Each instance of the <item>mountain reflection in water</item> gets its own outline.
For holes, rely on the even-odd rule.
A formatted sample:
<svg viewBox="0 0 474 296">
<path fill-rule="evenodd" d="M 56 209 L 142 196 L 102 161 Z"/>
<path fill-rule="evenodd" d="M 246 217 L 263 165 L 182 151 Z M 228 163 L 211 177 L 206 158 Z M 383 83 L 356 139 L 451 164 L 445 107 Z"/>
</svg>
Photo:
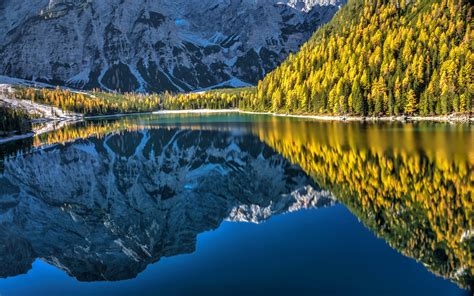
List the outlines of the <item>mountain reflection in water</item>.
<svg viewBox="0 0 474 296">
<path fill-rule="evenodd" d="M 81 281 L 120 280 L 132 278 L 145 269 L 148 264 L 158 261 L 162 257 L 194 252 L 197 234 L 219 227 L 223 220 L 260 223 L 273 215 L 303 208 L 329 206 L 336 202 L 330 193 L 317 187 L 299 167 L 293 165 L 256 138 L 249 135 L 236 136 L 223 132 L 172 129 L 146 130 L 107 135 L 101 139 L 93 138 L 51 147 L 9 159 L 4 163 L 4 172 L 0 179 L 2 190 L 0 202 L 1 219 L 0 230 L 0 276 L 7 277 L 27 272 L 35 258 L 42 258 Z"/>
<path fill-rule="evenodd" d="M 28 271 L 35 258 L 40 258 L 82 281 L 115 280 L 132 278 L 162 257 L 194 252 L 197 234 L 217 227 L 225 220 L 259 223 L 274 215 L 303 208 L 330 206 L 337 201 L 342 203 L 375 234 L 401 253 L 422 263 L 432 272 L 454 281 L 461 287 L 468 288 L 473 286 L 473 255 L 474 136 L 470 126 L 427 123 L 340 123 L 246 115 L 174 116 L 145 116 L 81 123 L 24 142 L 20 145 L 4 146 L 2 153 L 6 156 L 0 181 L 0 277 L 13 276 Z"/>
</svg>

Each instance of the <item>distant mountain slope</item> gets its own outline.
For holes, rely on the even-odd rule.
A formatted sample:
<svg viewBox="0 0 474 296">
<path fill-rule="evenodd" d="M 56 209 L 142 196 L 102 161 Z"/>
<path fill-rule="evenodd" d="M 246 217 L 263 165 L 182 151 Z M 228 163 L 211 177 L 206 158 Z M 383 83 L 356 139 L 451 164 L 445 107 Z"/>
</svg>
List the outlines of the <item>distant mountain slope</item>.
<svg viewBox="0 0 474 296">
<path fill-rule="evenodd" d="M 473 80 L 474 55 L 472 50 L 474 33 L 472 29 L 472 4 L 466 1 L 445 0 L 441 1 L 423 0 L 414 1 L 394 0 L 349 0 L 330 22 L 315 33 L 296 55 L 290 56 L 288 60 L 259 83 L 257 92 L 241 105 L 254 110 L 297 113 L 328 114 L 393 115 L 406 114 L 430 115 L 472 112 L 474 87 Z"/>
<path fill-rule="evenodd" d="M 5 0 L 0 3 L 0 15 L 6 16 L 0 20 L 0 75 L 35 80 L 73 87 L 89 89 L 98 87 L 111 90 L 160 92 L 165 90 L 178 91 L 188 91 L 216 86 L 239 86 L 255 83 L 285 59 L 290 52 L 295 52 L 317 27 L 329 20 L 346 0 L 290 0 L 286 1 L 266 0 L 182 0 L 176 1 L 154 0 L 111 0 L 107 1 L 85 0 L 41 0 L 27 1 Z"/>
</svg>

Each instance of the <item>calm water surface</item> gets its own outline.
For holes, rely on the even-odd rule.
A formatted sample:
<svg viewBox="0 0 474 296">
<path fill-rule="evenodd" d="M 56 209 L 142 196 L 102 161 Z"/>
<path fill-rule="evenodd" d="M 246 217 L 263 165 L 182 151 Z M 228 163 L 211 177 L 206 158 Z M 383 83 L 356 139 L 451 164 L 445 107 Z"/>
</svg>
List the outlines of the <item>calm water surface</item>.
<svg viewBox="0 0 474 296">
<path fill-rule="evenodd" d="M 1 295 L 218 295 L 469 295 L 473 284 L 473 257 L 474 131 L 471 125 L 428 123 L 347 123 L 236 114 L 196 115 L 145 115 L 87 121 L 27 140 L 0 146 L 0 291 Z"/>
</svg>

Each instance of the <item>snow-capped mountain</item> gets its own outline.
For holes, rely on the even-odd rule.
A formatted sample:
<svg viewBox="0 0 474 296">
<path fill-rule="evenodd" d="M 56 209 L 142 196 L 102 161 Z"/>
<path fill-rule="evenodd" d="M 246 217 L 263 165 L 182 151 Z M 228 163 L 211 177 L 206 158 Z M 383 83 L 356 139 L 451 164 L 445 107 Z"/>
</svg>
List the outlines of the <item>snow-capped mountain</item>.
<svg viewBox="0 0 474 296">
<path fill-rule="evenodd" d="M 47 82 L 79 88 L 100 88 L 125 91 L 187 91 L 227 85 L 238 86 L 254 83 L 278 65 L 289 53 L 297 50 L 316 28 L 330 19 L 345 0 L 118 0 L 34 0 L 28 1 L 2 0 L 0 7 L 0 75 Z"/>
<path fill-rule="evenodd" d="M 217 228 L 224 220 L 259 223 L 277 214 L 307 208 L 330 206 L 336 202 L 329 192 L 322 190 L 298 167 L 293 165 L 255 137 L 250 135 L 234 135 L 228 132 L 182 130 L 171 128 L 126 132 L 44 148 L 35 152 L 17 155 L 5 161 L 0 180 L 0 277 L 8 277 L 27 272 L 36 258 L 40 258 L 82 281 L 120 280 L 132 278 L 145 269 L 148 264 L 158 261 L 161 257 L 194 252 L 197 234 Z"/>
</svg>

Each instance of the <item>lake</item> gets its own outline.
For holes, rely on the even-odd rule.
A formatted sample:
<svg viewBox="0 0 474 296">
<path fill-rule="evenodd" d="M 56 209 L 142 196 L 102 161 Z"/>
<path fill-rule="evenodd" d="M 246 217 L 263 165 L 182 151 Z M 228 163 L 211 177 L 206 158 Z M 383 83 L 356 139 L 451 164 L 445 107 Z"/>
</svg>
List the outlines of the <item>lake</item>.
<svg viewBox="0 0 474 296">
<path fill-rule="evenodd" d="M 470 295 L 473 286 L 474 210 L 474 131 L 472 125 L 423 122 L 415 123 L 327 122 L 308 119 L 230 113 L 211 114 L 142 115 L 89 120 L 26 140 L 0 145 L 0 202 L 0 295 L 336 295 Z"/>
</svg>

